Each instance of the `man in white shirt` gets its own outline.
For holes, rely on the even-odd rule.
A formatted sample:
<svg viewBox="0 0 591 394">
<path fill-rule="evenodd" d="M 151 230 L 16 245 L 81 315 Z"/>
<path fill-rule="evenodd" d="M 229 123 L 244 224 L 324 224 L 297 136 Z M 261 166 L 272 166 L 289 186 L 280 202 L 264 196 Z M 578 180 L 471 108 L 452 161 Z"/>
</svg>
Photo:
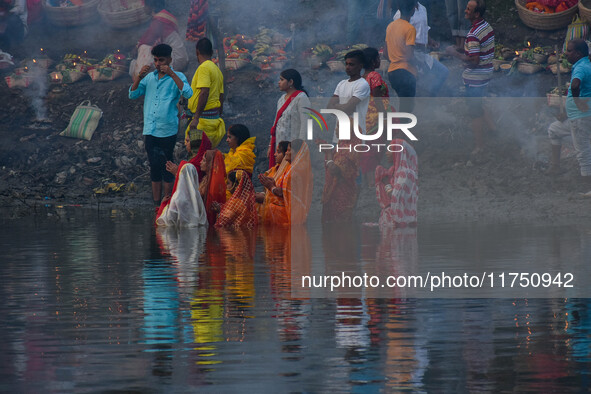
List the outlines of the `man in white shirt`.
<svg viewBox="0 0 591 394">
<path fill-rule="evenodd" d="M 415 11 L 409 22 L 416 29 L 415 50 L 415 58 L 417 62 L 417 68 L 420 74 L 424 77 L 421 83 L 428 92 L 430 96 L 437 96 L 439 91 L 445 82 L 449 74 L 449 70 L 436 59 L 429 55 L 429 48 L 437 49 L 440 44 L 429 38 L 428 34 L 429 30 L 427 9 L 419 2 L 415 1 Z M 396 20 L 400 18 L 400 11 L 398 10 L 393 19 Z"/>
<path fill-rule="evenodd" d="M 334 94 L 329 103 L 328 108 L 340 110 L 344 112 L 352 118 L 354 113 L 358 113 L 358 123 L 362 133 L 366 134 L 366 118 L 370 96 L 370 89 L 369 85 L 365 79 L 361 77 L 364 61 L 364 56 L 362 50 L 355 50 L 346 54 L 345 59 L 345 69 L 347 74 L 350 78 L 341 81 L 336 88 Z"/>
</svg>

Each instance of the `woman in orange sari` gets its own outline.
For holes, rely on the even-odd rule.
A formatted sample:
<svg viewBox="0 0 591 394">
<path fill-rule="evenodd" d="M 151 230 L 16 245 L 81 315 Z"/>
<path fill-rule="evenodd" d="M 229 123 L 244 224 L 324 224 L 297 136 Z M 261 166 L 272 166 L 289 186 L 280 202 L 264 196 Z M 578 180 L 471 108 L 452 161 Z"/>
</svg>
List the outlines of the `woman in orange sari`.
<svg viewBox="0 0 591 394">
<path fill-rule="evenodd" d="M 224 205 L 215 204 L 215 209 L 219 209 L 220 212 L 215 223 L 215 228 L 228 227 L 243 227 L 252 228 L 256 226 L 258 222 L 258 215 L 256 207 L 254 188 L 249 175 L 243 170 L 239 170 L 228 174 L 228 186 L 231 196 Z"/>
<path fill-rule="evenodd" d="M 288 151 L 290 152 L 290 141 L 281 141 L 277 144 L 277 148 L 274 153 L 275 165 L 263 174 L 259 175 L 258 179 L 265 188 L 265 192 L 257 193 L 257 202 L 261 203 L 259 212 L 262 223 L 284 224 L 288 224 L 288 212 L 285 207 L 283 196 L 279 196 L 273 189 L 278 185 L 282 185 L 284 176 L 290 166 L 290 162 L 287 158 Z"/>
<path fill-rule="evenodd" d="M 265 212 L 267 220 L 267 222 L 277 224 L 302 224 L 306 222 L 308 212 L 311 206 L 313 182 L 309 149 L 306 143 L 300 139 L 296 139 L 290 145 L 287 150 L 284 161 L 289 163 L 282 176 L 277 179 L 266 177 L 260 177 L 261 182 L 266 189 L 270 190 L 273 196 Z"/>
<path fill-rule="evenodd" d="M 305 141 L 297 139 L 292 141 L 288 157 L 291 165 L 285 176 L 284 186 L 282 186 L 282 190 L 285 197 L 285 204 L 290 224 L 302 224 L 306 222 L 308 213 L 311 206 L 313 187 L 313 178 L 309 148 Z"/>
<path fill-rule="evenodd" d="M 201 180 L 199 186 L 199 190 L 205 205 L 208 222 L 212 225 L 216 222 L 216 213 L 214 209 L 215 203 L 223 205 L 226 201 L 226 185 L 225 181 L 226 175 L 223 154 L 217 150 L 208 150 L 205 154 L 204 158 L 201 162 L 201 170 L 206 174 Z"/>
<path fill-rule="evenodd" d="M 359 141 L 353 132 L 350 140 L 340 140 L 338 143 L 338 148 L 332 159 L 325 160 L 325 184 L 322 199 L 323 208 L 322 211 L 322 222 L 335 222 L 350 221 L 358 198 L 359 190 L 356 180 L 359 172 L 359 161 L 358 154 L 351 149 L 353 145 L 357 145 Z"/>
</svg>

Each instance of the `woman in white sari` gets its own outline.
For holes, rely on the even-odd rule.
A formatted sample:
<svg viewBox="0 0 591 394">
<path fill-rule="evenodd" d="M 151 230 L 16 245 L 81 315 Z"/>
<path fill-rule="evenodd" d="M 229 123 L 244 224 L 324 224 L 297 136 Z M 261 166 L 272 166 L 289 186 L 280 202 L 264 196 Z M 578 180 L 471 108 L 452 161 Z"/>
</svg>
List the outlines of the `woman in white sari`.
<svg viewBox="0 0 591 394">
<path fill-rule="evenodd" d="M 183 161 L 180 165 L 177 173 L 172 196 L 169 203 L 161 208 L 157 215 L 156 226 L 181 227 L 188 227 L 207 226 L 208 224 L 205 207 L 199 191 L 199 178 L 196 167 L 192 164 Z"/>
</svg>

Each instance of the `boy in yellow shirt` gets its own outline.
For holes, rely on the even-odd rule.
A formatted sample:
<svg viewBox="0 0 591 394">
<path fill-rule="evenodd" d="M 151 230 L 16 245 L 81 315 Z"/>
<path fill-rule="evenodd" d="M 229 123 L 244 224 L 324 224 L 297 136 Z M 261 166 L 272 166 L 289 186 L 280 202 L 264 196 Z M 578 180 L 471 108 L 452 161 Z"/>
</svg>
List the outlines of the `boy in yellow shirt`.
<svg viewBox="0 0 591 394">
<path fill-rule="evenodd" d="M 224 89 L 223 86 L 223 76 L 219 68 L 211 60 L 213 53 L 213 49 L 211 41 L 206 38 L 201 38 L 196 45 L 196 55 L 200 65 L 197 69 L 193 77 L 191 85 L 194 92 L 193 96 L 188 100 L 188 109 L 195 114 L 187 129 L 198 129 L 204 131 L 211 142 L 213 149 L 217 146 L 223 138 L 225 134 L 225 124 L 221 117 L 223 110 Z"/>
</svg>

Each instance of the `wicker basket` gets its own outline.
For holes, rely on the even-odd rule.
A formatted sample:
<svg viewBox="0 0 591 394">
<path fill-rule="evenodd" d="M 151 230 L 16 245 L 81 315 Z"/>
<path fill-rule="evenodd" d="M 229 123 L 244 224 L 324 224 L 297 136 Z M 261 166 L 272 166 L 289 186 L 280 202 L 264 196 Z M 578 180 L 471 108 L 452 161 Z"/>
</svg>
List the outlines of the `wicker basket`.
<svg viewBox="0 0 591 394">
<path fill-rule="evenodd" d="M 55 7 L 50 5 L 45 1 L 43 2 L 43 6 L 48 19 L 55 25 L 64 27 L 84 25 L 96 17 L 97 13 L 97 7 L 100 0 L 88 0 L 82 6 L 60 7 Z"/>
<path fill-rule="evenodd" d="M 286 60 L 277 60 L 273 62 L 272 62 L 270 66 L 271 69 L 276 70 L 282 70 L 284 69 L 287 62 Z"/>
<path fill-rule="evenodd" d="M 345 66 L 343 61 L 333 60 L 325 62 L 327 65 L 332 72 L 345 72 Z"/>
<path fill-rule="evenodd" d="M 591 1 L 589 0 L 579 0 L 578 6 L 579 10 L 579 14 L 581 18 L 589 23 L 591 23 Z"/>
<path fill-rule="evenodd" d="M 494 71 L 500 71 L 500 69 L 501 65 L 506 64 L 511 64 L 511 61 L 495 59 L 493 59 L 492 64 L 493 62 L 493 67 Z"/>
<path fill-rule="evenodd" d="M 513 63 L 504 63 L 506 64 L 501 64 L 499 68 L 500 68 L 500 71 L 507 74 L 511 71 L 513 67 Z"/>
<path fill-rule="evenodd" d="M 558 94 L 554 93 L 547 93 L 547 100 L 548 106 L 555 107 L 564 107 L 566 103 L 566 97 L 565 95 L 559 96 Z"/>
<path fill-rule="evenodd" d="M 552 73 L 556 75 L 558 71 L 558 67 L 560 67 L 560 73 L 562 74 L 566 74 L 571 72 L 571 68 L 569 67 L 565 67 L 561 64 L 556 63 L 549 66 L 548 67 L 548 68 Z"/>
<path fill-rule="evenodd" d="M 105 22 L 111 27 L 117 29 L 123 29 L 133 27 L 144 23 L 151 19 L 151 16 L 144 4 L 144 0 L 102 0 L 98 8 L 98 10 Z"/>
<path fill-rule="evenodd" d="M 539 64 L 542 64 L 546 62 L 549 56 L 549 55 L 546 54 L 534 53 L 533 56 L 534 61 Z"/>
<path fill-rule="evenodd" d="M 529 63 L 522 62 L 520 63 L 519 63 L 517 68 L 519 72 L 523 73 L 524 74 L 533 74 L 542 70 L 543 69 L 542 65 Z"/>
<path fill-rule="evenodd" d="M 225 68 L 228 70 L 237 70 L 249 64 L 249 60 L 231 58 L 231 59 L 226 58 L 225 61 Z"/>
<path fill-rule="evenodd" d="M 576 5 L 565 11 L 550 14 L 533 12 L 525 7 L 527 0 L 515 0 L 515 4 L 519 15 L 523 23 L 530 28 L 541 30 L 556 30 L 568 26 L 572 21 L 578 10 L 578 6 Z"/>
</svg>

